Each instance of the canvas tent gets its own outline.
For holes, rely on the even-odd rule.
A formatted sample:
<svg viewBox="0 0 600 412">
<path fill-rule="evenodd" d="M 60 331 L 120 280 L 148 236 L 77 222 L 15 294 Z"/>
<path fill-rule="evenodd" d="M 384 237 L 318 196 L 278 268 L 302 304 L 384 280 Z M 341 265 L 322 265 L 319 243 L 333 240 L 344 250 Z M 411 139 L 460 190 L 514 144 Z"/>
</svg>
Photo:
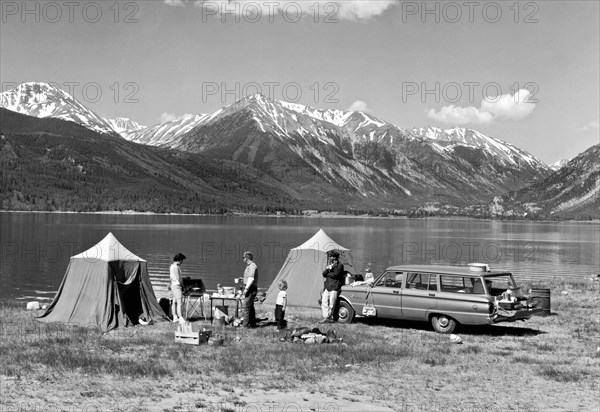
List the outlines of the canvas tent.
<svg viewBox="0 0 600 412">
<path fill-rule="evenodd" d="M 44 314 L 37 319 L 43 322 L 57 322 L 75 324 L 85 326 L 96 325 L 104 332 L 120 327 L 138 324 L 141 315 L 146 320 L 168 320 L 156 298 L 148 274 L 146 261 L 138 257 L 123 246 L 111 232 L 102 241 L 85 251 L 72 257 L 56 296 Z"/>
<path fill-rule="evenodd" d="M 336 250 L 340 252 L 340 260 L 344 265 L 346 270 L 352 272 L 352 257 L 349 250 L 333 241 L 321 228 L 314 236 L 298 247 L 291 249 L 282 267 L 267 292 L 264 303 L 274 304 L 279 293 L 278 282 L 285 279 L 288 284 L 287 304 L 291 306 L 297 306 L 318 307 L 318 300 L 323 289 L 324 281 L 322 274 L 327 264 L 327 251 Z"/>
</svg>

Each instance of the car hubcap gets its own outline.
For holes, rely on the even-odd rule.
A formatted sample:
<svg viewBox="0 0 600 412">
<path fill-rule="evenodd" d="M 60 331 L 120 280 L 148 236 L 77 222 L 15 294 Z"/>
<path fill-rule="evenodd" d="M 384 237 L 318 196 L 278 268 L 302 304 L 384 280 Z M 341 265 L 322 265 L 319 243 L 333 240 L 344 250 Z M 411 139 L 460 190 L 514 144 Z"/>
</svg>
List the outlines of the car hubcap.
<svg viewBox="0 0 600 412">
<path fill-rule="evenodd" d="M 449 322 L 447 318 L 442 317 L 442 318 L 439 319 L 439 325 L 444 328 L 448 326 Z"/>
<path fill-rule="evenodd" d="M 342 307 L 339 311 L 338 314 L 340 319 L 346 319 L 348 315 L 346 309 Z"/>
</svg>

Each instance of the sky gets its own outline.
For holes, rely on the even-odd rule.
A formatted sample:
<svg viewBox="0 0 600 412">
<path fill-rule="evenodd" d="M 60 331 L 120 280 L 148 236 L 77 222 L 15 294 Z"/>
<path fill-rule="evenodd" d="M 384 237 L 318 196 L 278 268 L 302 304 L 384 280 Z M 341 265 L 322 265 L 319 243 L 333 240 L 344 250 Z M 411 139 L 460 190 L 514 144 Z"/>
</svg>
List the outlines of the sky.
<svg viewBox="0 0 600 412">
<path fill-rule="evenodd" d="M 59 86 L 104 118 L 126 117 L 146 126 L 190 114 L 211 113 L 247 94 L 261 92 L 268 97 L 327 109 L 360 110 L 401 127 L 467 127 L 510 143 L 533 154 L 548 164 L 573 157 L 599 142 L 600 83 L 600 1 L 521 1 L 265 0 L 34 1 L 0 1 L 0 77 L 3 92 L 23 82 L 40 81 Z"/>
</svg>

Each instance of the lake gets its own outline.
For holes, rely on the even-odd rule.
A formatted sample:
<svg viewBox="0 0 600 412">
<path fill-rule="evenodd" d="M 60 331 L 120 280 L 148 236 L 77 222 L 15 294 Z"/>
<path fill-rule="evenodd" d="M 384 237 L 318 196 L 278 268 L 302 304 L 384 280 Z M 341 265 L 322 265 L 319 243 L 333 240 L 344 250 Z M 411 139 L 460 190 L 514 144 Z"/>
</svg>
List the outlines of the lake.
<svg viewBox="0 0 600 412">
<path fill-rule="evenodd" d="M 70 257 L 90 248 L 110 232 L 128 249 L 148 262 L 149 273 L 158 298 L 165 295 L 173 255 L 179 251 L 188 256 L 182 266 L 184 276 L 201 277 L 208 289 L 216 289 L 216 285 L 234 286 L 233 279 L 242 275 L 245 266 L 240 256 L 245 250 L 253 251 L 259 270 L 259 288 L 267 288 L 278 273 L 290 249 L 304 243 L 321 228 L 335 241 L 352 250 L 354 273 L 363 273 L 366 264 L 371 262 L 374 273 L 379 273 L 391 264 L 440 264 L 463 265 L 469 262 L 485 262 L 493 268 L 511 271 L 518 280 L 547 279 L 553 277 L 595 277 L 600 271 L 600 224 L 587 222 L 539 222 L 460 219 L 402 219 L 229 216 L 206 216 L 48 213 L 7 213 L 0 213 L 0 297 L 5 298 L 50 300 L 55 295 L 68 265 Z"/>
</svg>

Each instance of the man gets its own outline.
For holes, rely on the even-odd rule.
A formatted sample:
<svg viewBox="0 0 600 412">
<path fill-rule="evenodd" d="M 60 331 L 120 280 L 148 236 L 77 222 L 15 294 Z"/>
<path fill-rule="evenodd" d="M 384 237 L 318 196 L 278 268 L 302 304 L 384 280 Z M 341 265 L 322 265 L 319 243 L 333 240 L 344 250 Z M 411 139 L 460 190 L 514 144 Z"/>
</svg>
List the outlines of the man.
<svg viewBox="0 0 600 412">
<path fill-rule="evenodd" d="M 173 298 L 171 307 L 173 319 L 173 322 L 182 322 L 185 320 L 182 314 L 182 301 L 183 297 L 182 288 L 182 274 L 180 266 L 185 258 L 187 257 L 181 253 L 177 253 L 173 259 L 173 263 L 170 267 L 170 288 Z"/>
<path fill-rule="evenodd" d="M 334 250 L 329 252 L 328 251 L 329 263 L 322 275 L 325 279 L 325 286 L 322 295 L 322 300 L 321 304 L 323 319 L 318 323 L 333 323 L 334 321 L 333 316 L 339 293 L 344 282 L 344 266 L 339 260 L 339 252 Z"/>
<path fill-rule="evenodd" d="M 243 279 L 242 304 L 242 326 L 248 328 L 252 328 L 256 326 L 256 320 L 254 302 L 257 295 L 257 283 L 258 271 L 257 266 L 253 261 L 253 254 L 250 252 L 244 252 L 243 256 L 243 260 L 246 264 L 246 268 L 244 272 Z"/>
</svg>

